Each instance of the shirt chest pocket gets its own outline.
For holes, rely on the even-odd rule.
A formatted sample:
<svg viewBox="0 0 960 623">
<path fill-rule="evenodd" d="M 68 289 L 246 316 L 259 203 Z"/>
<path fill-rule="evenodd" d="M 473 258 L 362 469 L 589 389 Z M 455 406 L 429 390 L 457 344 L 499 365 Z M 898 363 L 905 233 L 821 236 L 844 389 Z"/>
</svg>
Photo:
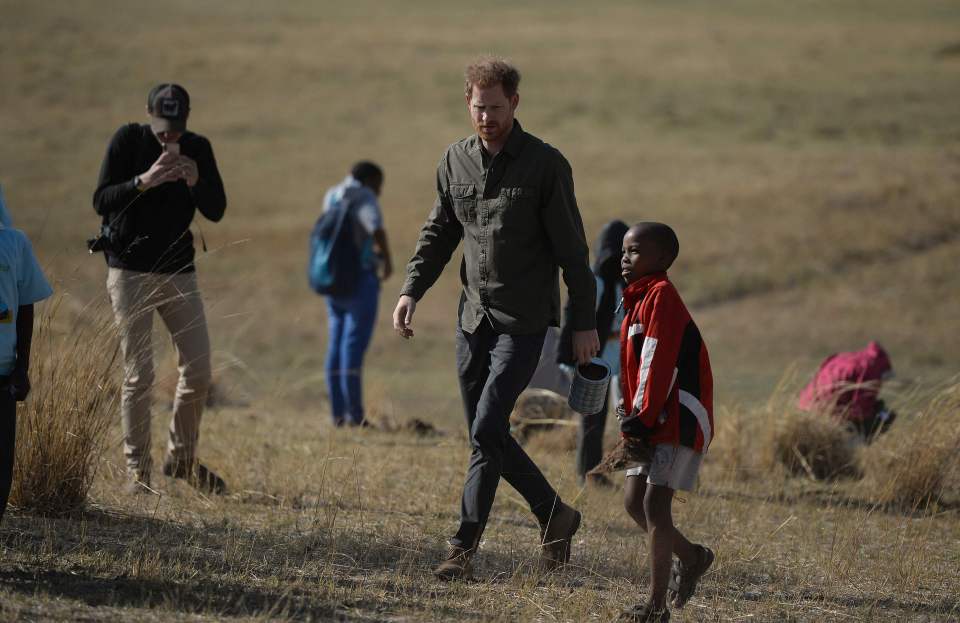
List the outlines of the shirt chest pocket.
<svg viewBox="0 0 960 623">
<path fill-rule="evenodd" d="M 532 187 L 521 187 L 504 187 L 501 192 L 501 205 L 502 211 L 501 218 L 503 225 L 509 228 L 526 228 L 539 225 L 537 213 L 537 189 Z"/>
<path fill-rule="evenodd" d="M 454 211 L 458 219 L 462 223 L 471 223 L 475 221 L 477 209 L 477 198 L 476 187 L 472 184 L 451 184 L 449 188 L 450 196 Z"/>
</svg>

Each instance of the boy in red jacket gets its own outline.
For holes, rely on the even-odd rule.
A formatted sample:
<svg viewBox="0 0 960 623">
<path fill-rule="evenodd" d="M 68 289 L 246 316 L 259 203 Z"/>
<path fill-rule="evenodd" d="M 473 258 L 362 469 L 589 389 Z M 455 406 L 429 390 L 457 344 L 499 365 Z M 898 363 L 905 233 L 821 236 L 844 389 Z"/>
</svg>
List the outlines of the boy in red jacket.
<svg viewBox="0 0 960 623">
<path fill-rule="evenodd" d="M 675 607 L 682 607 L 691 598 L 698 581 L 714 561 L 714 553 L 706 547 L 692 544 L 673 524 L 671 506 L 675 489 L 693 490 L 702 458 L 713 436 L 712 377 L 707 351 L 698 329 L 666 272 L 678 255 L 679 243 L 671 227 L 661 223 L 643 222 L 633 226 L 624 236 L 621 269 L 627 286 L 624 292 L 625 318 L 620 331 L 622 403 L 618 408 L 622 441 L 604 463 L 617 462 L 620 468 L 633 465 L 626 473 L 625 506 L 628 513 L 649 535 L 651 582 L 649 600 L 623 613 L 624 621 L 670 621 L 666 601 L 668 587 Z M 678 555 L 679 563 L 672 566 L 672 554 Z"/>
</svg>

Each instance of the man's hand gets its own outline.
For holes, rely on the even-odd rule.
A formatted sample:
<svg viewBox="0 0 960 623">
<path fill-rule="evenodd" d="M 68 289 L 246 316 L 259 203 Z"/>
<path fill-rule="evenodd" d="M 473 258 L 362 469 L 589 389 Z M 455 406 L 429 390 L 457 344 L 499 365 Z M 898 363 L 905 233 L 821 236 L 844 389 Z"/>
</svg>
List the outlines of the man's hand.
<svg viewBox="0 0 960 623">
<path fill-rule="evenodd" d="M 414 336 L 412 328 L 412 320 L 416 307 L 416 301 L 413 297 L 406 295 L 401 295 L 393 314 L 393 320 L 394 328 L 401 337 L 408 339 Z"/>
<path fill-rule="evenodd" d="M 572 345 L 573 353 L 578 365 L 583 365 L 587 363 L 595 356 L 599 353 L 600 345 L 598 335 L 596 329 L 591 329 L 584 331 L 574 331 L 572 337 Z"/>
<path fill-rule="evenodd" d="M 168 182 L 175 181 L 181 177 L 180 170 L 178 164 L 179 157 L 169 152 L 163 152 L 160 156 L 147 171 L 139 176 L 141 186 L 144 190 L 152 188 Z"/>
<path fill-rule="evenodd" d="M 11 375 L 10 382 L 10 386 L 14 397 L 17 402 L 23 402 L 29 394 L 31 387 L 28 373 L 21 368 L 15 368 Z"/>
<path fill-rule="evenodd" d="M 192 159 L 186 156 L 180 155 L 178 163 L 179 177 L 185 180 L 188 186 L 192 188 L 199 181 L 199 174 L 196 162 Z"/>
</svg>

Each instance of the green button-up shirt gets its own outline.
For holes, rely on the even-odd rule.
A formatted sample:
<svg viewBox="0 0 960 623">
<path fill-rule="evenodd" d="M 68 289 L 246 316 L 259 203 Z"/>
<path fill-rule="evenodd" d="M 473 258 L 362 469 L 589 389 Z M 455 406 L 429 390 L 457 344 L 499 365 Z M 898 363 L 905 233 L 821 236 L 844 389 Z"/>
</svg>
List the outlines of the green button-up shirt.
<svg viewBox="0 0 960 623">
<path fill-rule="evenodd" d="M 437 279 L 462 239 L 465 243 L 460 272 L 463 287 L 460 304 L 460 327 L 472 333 L 486 316 L 496 331 L 513 334 L 534 333 L 550 325 L 559 326 L 560 314 L 558 268 L 562 268 L 571 303 L 571 321 L 575 330 L 595 329 L 595 279 L 588 265 L 588 247 L 574 193 L 571 167 L 559 151 L 524 131 L 517 120 L 503 149 L 491 159 L 476 134 L 448 147 L 437 168 L 437 200 L 421 231 L 416 250 L 407 267 L 407 277 L 401 293 L 419 300 Z"/>
</svg>

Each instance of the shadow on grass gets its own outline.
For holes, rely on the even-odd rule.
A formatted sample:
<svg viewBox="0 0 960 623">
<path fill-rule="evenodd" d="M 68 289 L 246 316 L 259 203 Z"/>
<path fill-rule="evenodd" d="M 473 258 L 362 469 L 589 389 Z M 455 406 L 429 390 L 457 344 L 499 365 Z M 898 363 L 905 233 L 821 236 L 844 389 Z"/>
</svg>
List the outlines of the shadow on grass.
<svg viewBox="0 0 960 623">
<path fill-rule="evenodd" d="M 95 608 L 99 607 L 157 609 L 193 614 L 206 614 L 220 617 L 269 616 L 286 617 L 295 620 L 343 620 L 384 621 L 387 609 L 382 599 L 366 598 L 334 600 L 313 594 L 301 587 L 292 587 L 286 590 L 269 590 L 241 584 L 205 579 L 182 582 L 167 580 L 100 577 L 79 573 L 45 569 L 21 569 L 0 569 L 0 584 L 8 591 L 34 597 L 43 594 L 52 598 L 74 600 Z M 479 614 L 432 603 L 429 607 L 431 615 L 445 620 L 460 619 Z"/>
<path fill-rule="evenodd" d="M 223 522 L 188 524 L 148 516 L 94 508 L 63 518 L 45 518 L 17 513 L 6 517 L 0 532 L 0 548 L 7 551 L 0 563 L 0 586 L 14 594 L 75 600 L 89 606 L 154 609 L 227 617 L 268 615 L 301 620 L 335 619 L 384 620 L 384 616 L 399 611 L 429 612 L 432 619 L 449 620 L 482 618 L 482 612 L 443 603 L 445 595 L 455 599 L 460 585 L 440 584 L 429 573 L 445 553 L 440 544 L 426 544 L 422 535 L 386 535 L 361 531 L 351 526 L 344 530 L 300 529 L 291 527 L 251 529 Z M 519 560 L 489 550 L 481 558 L 491 582 L 514 575 Z"/>
<path fill-rule="evenodd" d="M 741 574 L 728 574 L 724 579 L 725 586 L 718 586 L 714 583 L 707 583 L 698 590 L 698 594 L 705 598 L 720 597 L 727 599 L 732 597 L 746 601 L 775 601 L 779 603 L 804 604 L 853 609 L 883 610 L 885 616 L 916 614 L 937 617 L 930 620 L 954 620 L 960 612 L 960 602 L 956 598 L 940 597 L 925 601 L 887 597 L 872 597 L 868 595 L 832 595 L 822 590 L 809 589 L 768 591 L 761 588 L 771 580 L 769 575 L 746 572 Z M 731 584 L 740 588 L 736 590 L 728 588 Z M 945 616 L 951 617 L 946 619 L 938 618 Z M 750 590 L 755 587 L 762 590 Z"/>
</svg>

